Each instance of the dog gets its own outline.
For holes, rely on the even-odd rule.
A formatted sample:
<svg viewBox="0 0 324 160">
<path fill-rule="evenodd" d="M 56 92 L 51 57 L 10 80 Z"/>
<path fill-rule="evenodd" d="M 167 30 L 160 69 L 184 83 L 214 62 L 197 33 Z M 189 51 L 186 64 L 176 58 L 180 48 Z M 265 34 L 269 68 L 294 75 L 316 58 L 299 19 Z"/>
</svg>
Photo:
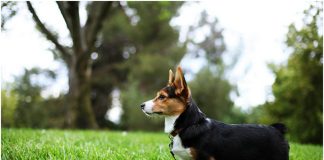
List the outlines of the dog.
<svg viewBox="0 0 324 160">
<path fill-rule="evenodd" d="M 140 105 L 143 112 L 150 116 L 161 115 L 165 117 L 165 126 L 164 131 L 169 134 L 171 141 L 169 147 L 174 158 L 185 159 L 214 160 L 289 160 L 289 145 L 284 136 L 287 127 L 280 123 L 273 124 L 269 126 L 253 124 L 226 124 L 222 122 L 208 118 L 200 110 L 191 97 L 191 93 L 181 69 L 178 65 L 175 76 L 169 69 L 169 77 L 167 86 L 158 91 L 154 99 L 147 101 Z"/>
</svg>

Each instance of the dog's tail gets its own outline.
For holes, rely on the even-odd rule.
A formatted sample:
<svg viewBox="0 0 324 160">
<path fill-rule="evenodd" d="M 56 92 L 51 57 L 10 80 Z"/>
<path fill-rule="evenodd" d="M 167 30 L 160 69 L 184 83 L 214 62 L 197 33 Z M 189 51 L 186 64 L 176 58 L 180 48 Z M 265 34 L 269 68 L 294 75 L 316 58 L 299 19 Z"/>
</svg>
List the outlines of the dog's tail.
<svg viewBox="0 0 324 160">
<path fill-rule="evenodd" d="M 280 123 L 276 123 L 269 125 L 271 126 L 278 130 L 281 134 L 285 134 L 287 132 L 287 128 L 284 124 Z"/>
</svg>

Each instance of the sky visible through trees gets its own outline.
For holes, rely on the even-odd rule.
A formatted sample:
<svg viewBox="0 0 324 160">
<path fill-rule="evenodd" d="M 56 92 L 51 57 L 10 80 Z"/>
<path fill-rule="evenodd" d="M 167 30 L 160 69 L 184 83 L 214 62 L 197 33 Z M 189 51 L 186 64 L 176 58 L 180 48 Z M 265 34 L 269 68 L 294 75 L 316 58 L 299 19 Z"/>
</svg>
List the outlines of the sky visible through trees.
<svg viewBox="0 0 324 160">
<path fill-rule="evenodd" d="M 180 65 L 183 69 L 194 99 L 202 111 L 212 118 L 229 123 L 254 123 L 269 124 L 277 122 L 284 122 L 291 131 L 288 136 L 291 140 L 306 143 L 320 143 L 322 139 L 322 71 L 323 59 L 322 42 L 323 38 L 322 11 L 323 4 L 319 2 L 310 3 L 299 1 L 291 6 L 292 0 L 280 3 L 251 1 L 247 2 L 238 2 L 234 5 L 228 2 L 120 2 L 3 2 L 0 7 L 4 8 L 2 26 L 4 30 L 1 39 L 3 45 L 2 92 L 2 126 L 7 127 L 52 128 L 86 128 L 91 129 L 102 128 L 129 130 L 144 130 L 159 131 L 164 119 L 155 119 L 148 121 L 139 108 L 139 104 L 154 97 L 156 91 L 166 84 L 168 70 Z M 303 123 L 297 121 L 303 118 Z"/>
<path fill-rule="evenodd" d="M 180 16 L 171 21 L 172 26 L 180 26 L 180 41 L 184 40 L 188 25 L 196 23 L 198 17 L 201 10 L 205 9 L 210 15 L 215 16 L 219 19 L 219 24 L 225 29 L 224 35 L 228 53 L 227 62 L 238 52 L 242 52 L 241 59 L 233 70 L 227 75 L 232 83 L 239 85 L 238 91 L 242 93 L 238 97 L 233 94 L 231 96 L 237 106 L 245 108 L 261 104 L 266 100 L 271 100 L 271 85 L 274 81 L 274 77 L 271 72 L 267 67 L 265 63 L 271 62 L 280 63 L 284 62 L 287 58 L 289 54 L 282 54 L 286 48 L 282 45 L 288 25 L 293 22 L 300 23 L 301 16 L 308 3 L 304 1 L 285 1 L 278 5 L 269 2 L 262 4 L 258 2 L 253 6 L 246 4 L 236 5 L 243 7 L 238 7 L 227 2 L 209 4 L 209 2 L 186 4 L 180 9 Z M 4 53 L 10 51 L 11 54 L 5 54 L 3 58 L 8 60 L 2 62 L 3 67 L 2 78 L 3 81 L 12 81 L 12 75 L 21 74 L 23 66 L 29 68 L 36 65 L 45 68 L 56 69 L 59 73 L 57 81 L 54 85 L 43 92 L 43 95 L 58 95 L 61 91 L 66 92 L 67 85 L 66 72 L 64 67 L 58 62 L 53 60 L 51 53 L 47 54 L 42 52 L 49 52 L 47 48 L 52 48 L 51 44 L 41 38 L 41 35 L 34 30 L 33 22 L 27 20 L 29 14 L 23 5 L 21 12 L 6 25 L 11 29 L 4 33 L 1 40 L 4 44 L 2 50 Z M 61 17 L 55 15 L 58 10 L 49 3 L 35 4 L 35 8 L 39 10 L 40 16 L 43 20 L 45 17 L 45 12 L 54 14 L 46 14 L 46 24 L 53 24 L 63 37 L 67 37 L 67 31 L 63 23 L 56 23 L 62 21 Z M 181 63 L 183 66 L 191 69 L 195 74 L 206 62 L 202 59 L 195 59 L 187 56 Z M 80 18 L 81 24 L 85 22 L 85 11 L 80 9 L 81 16 Z M 60 40 L 66 44 L 72 43 L 65 38 Z M 11 61 L 17 56 L 22 57 L 21 60 Z M 237 11 L 234 13 L 230 10 L 226 10 L 223 8 L 231 8 Z M 23 61 L 29 57 L 38 57 L 28 61 Z M 21 47 L 15 47 L 15 41 L 23 46 Z M 261 48 L 264 54 L 258 54 Z M 27 43 L 30 41 L 37 42 L 33 44 Z M 198 36 L 194 38 L 198 40 L 202 38 Z M 24 28 L 18 27 L 22 25 L 27 26 Z M 27 51 L 29 54 L 22 54 Z M 289 6 L 289 11 L 285 8 Z M 276 12 L 271 12 L 271 10 L 276 10 Z M 19 37 L 18 42 L 15 37 Z M 32 45 L 37 44 L 37 47 Z"/>
</svg>

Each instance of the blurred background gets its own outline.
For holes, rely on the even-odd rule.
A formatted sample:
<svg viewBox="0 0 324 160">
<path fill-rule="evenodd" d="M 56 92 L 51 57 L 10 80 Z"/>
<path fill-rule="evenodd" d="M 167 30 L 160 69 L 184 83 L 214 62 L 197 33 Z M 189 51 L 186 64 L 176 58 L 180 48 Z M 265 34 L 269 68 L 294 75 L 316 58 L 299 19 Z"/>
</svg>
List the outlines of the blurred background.
<svg viewBox="0 0 324 160">
<path fill-rule="evenodd" d="M 227 2 L 221 1 L 187 2 L 49 2 L 42 1 L 26 2 L 1 1 L 1 128 L 47 128 L 80 129 L 137 130 L 162 131 L 164 118 L 149 118 L 143 114 L 139 107 L 141 103 L 154 97 L 157 91 L 168 83 L 168 69 L 175 69 L 178 65 L 182 66 L 194 99 L 203 112 L 212 118 L 229 123 L 255 123 L 270 124 L 276 122 L 286 123 L 288 129 L 289 139 L 296 142 L 322 144 L 323 132 L 323 1 L 297 1 L 290 0 L 282 2 L 262 1 Z"/>
</svg>

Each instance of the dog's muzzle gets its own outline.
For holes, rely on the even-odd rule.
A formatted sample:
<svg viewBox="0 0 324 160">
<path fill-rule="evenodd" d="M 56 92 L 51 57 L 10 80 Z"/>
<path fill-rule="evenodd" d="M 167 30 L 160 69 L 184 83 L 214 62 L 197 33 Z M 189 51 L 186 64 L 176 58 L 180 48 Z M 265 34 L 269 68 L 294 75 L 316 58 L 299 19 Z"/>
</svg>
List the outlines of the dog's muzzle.
<svg viewBox="0 0 324 160">
<path fill-rule="evenodd" d="M 150 101 L 147 101 L 141 104 L 140 106 L 143 112 L 147 114 L 153 114 L 153 109 L 152 111 L 153 107 L 153 104 L 154 106 L 153 100 L 148 100 Z"/>
</svg>

